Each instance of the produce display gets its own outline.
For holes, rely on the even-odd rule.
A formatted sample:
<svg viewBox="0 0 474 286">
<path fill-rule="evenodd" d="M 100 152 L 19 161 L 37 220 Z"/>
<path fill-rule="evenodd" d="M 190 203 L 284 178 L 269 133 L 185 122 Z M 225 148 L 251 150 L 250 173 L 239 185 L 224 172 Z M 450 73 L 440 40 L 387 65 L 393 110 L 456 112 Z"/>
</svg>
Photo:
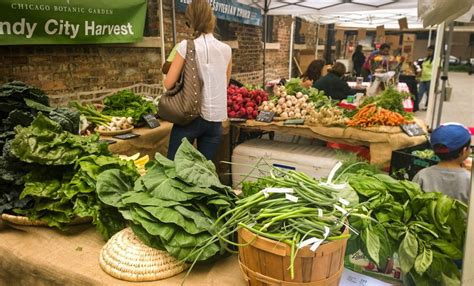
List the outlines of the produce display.
<svg viewBox="0 0 474 286">
<path fill-rule="evenodd" d="M 44 92 L 19 81 L 14 81 L 5 84 L 0 87 L 0 119 L 2 123 L 0 127 L 0 213 L 16 208 L 23 208 L 31 201 L 27 198 L 20 200 L 19 197 L 24 185 L 23 177 L 28 171 L 26 164 L 18 160 L 10 151 L 15 134 L 14 130 L 15 126 L 21 126 L 25 127 L 29 126 L 39 112 L 42 112 L 52 120 L 60 124 L 63 129 L 72 133 L 78 133 L 79 129 L 79 113 L 67 108 L 54 108 L 50 107 L 48 98 Z"/>
<path fill-rule="evenodd" d="M 118 117 L 105 115 L 101 112 L 92 104 L 86 105 L 82 105 L 76 102 L 71 102 L 70 106 L 76 109 L 84 116 L 85 120 L 82 124 L 81 130 L 84 131 L 92 124 L 96 125 L 95 131 L 102 132 L 111 132 L 123 130 L 128 130 L 133 127 L 133 122 L 134 122 L 132 117 Z"/>
<path fill-rule="evenodd" d="M 375 96 L 365 97 L 362 102 L 351 114 L 347 115 L 352 119 L 346 123 L 348 126 L 357 127 L 386 126 L 397 126 L 411 122 L 413 118 L 413 115 L 404 111 L 403 102 L 404 99 L 410 96 L 409 94 L 398 92 L 393 87 L 389 87 L 379 95 Z"/>
<path fill-rule="evenodd" d="M 234 85 L 230 85 L 227 89 L 227 110 L 229 118 L 242 118 L 253 119 L 257 117 L 258 113 L 257 107 L 263 102 L 268 100 L 268 94 L 264 90 L 250 87 L 238 87 Z"/>
<path fill-rule="evenodd" d="M 362 202 L 357 208 L 357 216 L 351 215 L 349 220 L 352 227 L 360 231 L 360 235 L 351 236 L 348 245 L 347 253 L 353 253 L 360 248 L 379 269 L 385 269 L 388 259 L 397 253 L 402 272 L 405 276 L 404 285 L 459 285 L 460 273 L 454 261 L 462 259 L 465 239 L 467 206 L 463 203 L 438 192 L 424 193 L 416 183 L 409 181 L 398 181 L 387 175 L 366 170 L 361 171 L 351 170 L 342 175 L 340 179 L 347 180 L 352 188 L 358 193 Z"/>
<path fill-rule="evenodd" d="M 57 123 L 39 113 L 29 127 L 16 126 L 15 130 L 16 134 L 11 143 L 10 154 L 25 164 L 26 174 L 23 178 L 24 186 L 19 197 L 20 200 L 27 198 L 31 201 L 22 208 L 15 208 L 13 212 L 26 216 L 32 220 L 38 220 L 46 222 L 51 226 L 63 229 L 76 217 L 91 217 L 98 230 L 106 239 L 124 227 L 123 221 L 116 210 L 101 203 L 98 199 L 96 191 L 96 184 L 97 176 L 102 172 L 110 168 L 118 169 L 132 177 L 139 177 L 133 162 L 122 161 L 116 156 L 110 154 L 105 143 L 100 143 L 97 135 L 84 137 L 67 132 Z"/>
<path fill-rule="evenodd" d="M 345 126 L 349 119 L 346 117 L 343 109 L 336 106 L 322 106 L 319 110 L 313 109 L 310 110 L 308 115 L 306 119 L 309 125 L 320 125 L 329 127 L 332 126 Z"/>
<path fill-rule="evenodd" d="M 347 226 L 346 219 L 346 208 L 353 206 L 358 203 L 357 193 L 347 185 L 335 184 L 331 175 L 327 180 L 316 180 L 300 172 L 272 167 L 269 176 L 260 178 L 255 182 L 244 182 L 242 190 L 245 196 L 236 202 L 236 207 L 222 214 L 216 222 L 225 222 L 216 229 L 217 231 L 208 243 L 217 242 L 235 244 L 228 240 L 228 235 L 237 231 L 238 228 L 245 228 L 258 235 L 288 244 L 292 251 L 289 270 L 292 278 L 294 274 L 294 259 L 296 251 L 304 245 L 311 245 L 316 249 L 321 242 L 347 238 L 348 234 L 343 233 Z M 308 244 L 309 239 L 314 242 Z"/>
<path fill-rule="evenodd" d="M 102 114 L 117 117 L 123 117 L 127 118 L 127 122 L 132 123 L 132 122 L 137 124 L 144 121 L 143 116 L 149 114 L 156 114 L 157 110 L 153 102 L 147 100 L 143 97 L 135 94 L 129 90 L 122 90 L 104 99 L 104 108 Z"/>
<path fill-rule="evenodd" d="M 428 159 L 438 161 L 440 161 L 439 157 L 436 155 L 432 149 L 427 149 L 423 150 L 415 150 L 411 152 L 411 154 L 420 158 L 424 159 Z"/>
<path fill-rule="evenodd" d="M 147 245 L 167 251 L 173 256 L 180 260 L 191 262 L 206 260 L 224 253 L 226 248 L 226 243 L 217 242 L 202 244 L 208 241 L 216 229 L 220 229 L 224 222 L 216 219 L 222 214 L 234 207 L 234 196 L 229 187 L 222 185 L 219 180 L 214 165 L 195 149 L 185 138 L 175 156 L 174 162 L 157 153 L 154 161 L 149 162 L 146 167 L 147 171 L 145 175 L 136 180 L 119 170 L 108 170 L 99 175 L 97 186 L 97 190 L 100 200 L 105 204 L 118 209 L 123 216 L 130 224 L 135 234 Z M 194 251 L 198 246 L 203 246 L 198 253 Z"/>
<path fill-rule="evenodd" d="M 309 115 L 310 112 L 319 107 L 330 102 L 329 98 L 325 96 L 323 91 L 320 92 L 313 88 L 306 89 L 301 86 L 301 79 L 291 79 L 283 86 L 275 85 L 273 89 L 274 97 L 269 101 L 264 101 L 259 108 L 260 111 L 271 111 L 275 112 L 276 116 L 285 119 L 291 119 L 295 118 L 297 119 L 304 118 Z"/>
<path fill-rule="evenodd" d="M 347 123 L 348 126 L 356 127 L 388 126 L 397 126 L 410 122 L 403 116 L 399 113 L 391 111 L 387 109 L 380 107 L 373 103 L 366 105 L 357 111 L 357 112 Z"/>
</svg>

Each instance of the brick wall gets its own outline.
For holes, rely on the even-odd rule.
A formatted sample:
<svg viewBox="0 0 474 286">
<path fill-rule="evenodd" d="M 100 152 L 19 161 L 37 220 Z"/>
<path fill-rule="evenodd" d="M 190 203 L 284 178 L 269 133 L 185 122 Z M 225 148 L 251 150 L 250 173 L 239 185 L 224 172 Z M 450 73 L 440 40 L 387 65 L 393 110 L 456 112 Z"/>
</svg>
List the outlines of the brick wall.
<svg viewBox="0 0 474 286">
<path fill-rule="evenodd" d="M 162 82 L 160 48 L 141 48 L 112 45 L 34 45 L 32 46 L 0 46 L 0 83 L 13 79 L 22 81 L 40 88 L 53 95 L 124 87 L 143 82 L 150 84 Z M 261 42 L 262 38 L 262 27 L 234 23 L 229 24 L 235 31 L 239 48 L 233 50 L 233 62 L 232 77 L 244 83 L 255 84 L 262 84 L 263 51 Z M 274 24 L 274 39 L 280 43 L 280 50 L 267 50 L 267 65 L 266 79 L 274 79 L 287 76 L 289 47 L 289 40 L 291 17 L 275 17 Z M 159 35 L 158 11 L 157 0 L 148 1 L 147 23 L 146 34 L 152 36 Z M 168 54 L 173 46 L 171 18 L 171 0 L 164 0 L 165 47 Z M 187 38 L 189 33 L 185 25 L 184 13 L 176 12 L 177 41 Z M 68 100 L 64 99 L 56 103 L 66 104 Z"/>
</svg>

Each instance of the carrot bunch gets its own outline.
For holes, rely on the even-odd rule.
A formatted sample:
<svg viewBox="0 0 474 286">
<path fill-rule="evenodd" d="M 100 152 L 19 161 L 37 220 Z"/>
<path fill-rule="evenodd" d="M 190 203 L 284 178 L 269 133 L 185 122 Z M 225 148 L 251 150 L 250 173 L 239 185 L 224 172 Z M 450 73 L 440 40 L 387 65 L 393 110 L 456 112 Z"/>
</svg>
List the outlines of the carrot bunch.
<svg viewBox="0 0 474 286">
<path fill-rule="evenodd" d="M 378 107 L 373 103 L 365 106 L 358 111 L 347 123 L 348 126 L 356 127 L 361 127 L 382 126 L 397 126 L 409 122 L 400 113 L 394 112 L 384 108 Z"/>
</svg>

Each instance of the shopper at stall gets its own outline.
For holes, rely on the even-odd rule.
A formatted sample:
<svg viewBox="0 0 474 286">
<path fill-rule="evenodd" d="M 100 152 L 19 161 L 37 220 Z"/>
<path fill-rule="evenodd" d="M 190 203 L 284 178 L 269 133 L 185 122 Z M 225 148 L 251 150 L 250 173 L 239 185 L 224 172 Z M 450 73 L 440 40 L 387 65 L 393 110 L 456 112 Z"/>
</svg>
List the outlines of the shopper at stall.
<svg viewBox="0 0 474 286">
<path fill-rule="evenodd" d="M 390 53 L 390 48 L 389 44 L 383 43 L 385 44 L 381 44 L 380 48 L 377 50 L 372 52 L 366 60 L 364 64 L 361 72 L 363 77 L 364 77 L 364 81 L 368 79 L 370 75 L 374 72 L 379 69 L 382 69 L 387 65 L 388 61 L 388 57 Z"/>
<path fill-rule="evenodd" d="M 312 61 L 306 70 L 301 76 L 302 84 L 303 87 L 307 88 L 311 87 L 314 83 L 322 77 L 322 71 L 325 65 L 325 60 L 323 59 L 317 59 Z"/>
<path fill-rule="evenodd" d="M 357 76 L 361 76 L 361 73 L 362 67 L 366 59 L 366 58 L 362 50 L 362 45 L 358 45 L 355 50 L 355 51 L 352 56 L 352 60 L 355 74 Z"/>
<path fill-rule="evenodd" d="M 191 142 L 197 141 L 197 148 L 207 159 L 211 160 L 215 155 L 220 143 L 222 128 L 222 122 L 227 119 L 226 99 L 226 89 L 230 78 L 231 68 L 231 48 L 214 37 L 213 33 L 216 24 L 216 20 L 211 7 L 206 0 L 193 0 L 187 8 L 185 13 L 186 23 L 192 30 L 198 63 L 198 70 L 195 76 L 199 76 L 203 82 L 201 106 L 201 116 L 196 119 L 186 126 L 174 125 L 171 132 L 168 151 L 168 158 L 173 160 L 176 152 L 183 138 L 187 138 Z M 179 45 L 177 49 L 177 53 L 172 63 L 167 76 L 164 82 L 164 87 L 170 89 L 174 87 L 182 71 L 186 57 L 187 40 L 183 40 Z"/>
<path fill-rule="evenodd" d="M 421 69 L 418 74 L 420 77 L 419 88 L 417 96 L 415 102 L 415 108 L 418 109 L 421 101 L 426 92 L 426 99 L 424 109 L 426 109 L 428 104 L 429 96 L 430 83 L 432 72 L 432 65 L 434 49 L 433 44 L 427 48 L 427 55 L 420 64 L 419 62 L 418 65 Z"/>
<path fill-rule="evenodd" d="M 458 123 L 447 123 L 435 129 L 432 133 L 430 140 L 431 145 L 435 153 L 441 160 L 438 164 L 421 170 L 416 174 L 412 181 L 419 183 L 424 192 L 433 192 L 435 191 L 444 193 L 449 196 L 467 203 L 469 197 L 470 183 L 470 173 L 463 167 L 463 163 L 468 157 L 470 153 L 471 134 L 467 128 Z"/>
<path fill-rule="evenodd" d="M 347 82 L 345 82 L 342 78 L 346 72 L 346 68 L 345 65 L 337 61 L 328 72 L 328 74 L 317 81 L 313 85 L 316 89 L 324 91 L 326 95 L 327 95 L 334 99 L 341 100 L 347 98 L 348 95 L 353 95 L 357 92 L 350 88 Z"/>
</svg>

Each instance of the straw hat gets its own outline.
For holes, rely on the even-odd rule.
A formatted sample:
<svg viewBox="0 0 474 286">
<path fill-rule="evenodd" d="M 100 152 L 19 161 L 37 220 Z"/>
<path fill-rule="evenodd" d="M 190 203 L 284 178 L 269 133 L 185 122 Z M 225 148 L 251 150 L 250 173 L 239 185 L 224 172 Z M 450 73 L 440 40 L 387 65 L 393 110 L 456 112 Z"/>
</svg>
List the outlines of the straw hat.
<svg viewBox="0 0 474 286">
<path fill-rule="evenodd" d="M 101 251 L 100 258 L 100 266 L 105 272 L 114 277 L 123 280 L 136 282 L 143 281 L 150 281 L 164 279 L 180 273 L 186 269 L 189 265 L 180 262 L 165 251 L 152 248 L 144 244 L 140 240 L 133 232 L 130 228 L 126 228 L 113 236 L 104 246 Z"/>
</svg>

